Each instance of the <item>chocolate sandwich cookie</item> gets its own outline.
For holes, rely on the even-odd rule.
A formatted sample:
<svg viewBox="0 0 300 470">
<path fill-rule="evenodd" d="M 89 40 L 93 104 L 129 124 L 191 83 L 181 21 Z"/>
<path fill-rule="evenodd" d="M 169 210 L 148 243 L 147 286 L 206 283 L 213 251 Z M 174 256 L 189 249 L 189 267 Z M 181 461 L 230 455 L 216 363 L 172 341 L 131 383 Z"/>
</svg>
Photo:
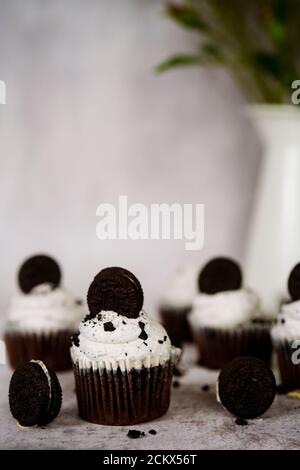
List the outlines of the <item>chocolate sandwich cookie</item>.
<svg viewBox="0 0 300 470">
<path fill-rule="evenodd" d="M 239 265 L 234 261 L 228 258 L 223 257 L 219 257 L 211 260 L 204 266 L 200 273 L 198 281 L 198 286 L 201 293 L 212 294 L 232 290 L 237 290 L 241 288 L 242 282 L 242 274 Z"/>
<path fill-rule="evenodd" d="M 226 365 L 222 370 L 219 376 L 218 383 L 218 397 L 223 406 L 231 413 L 239 418 L 251 419 L 261 415 L 268 410 L 272 404 L 276 394 L 276 384 L 274 375 L 270 368 L 261 360 L 257 358 L 249 356 L 243 356 L 235 359 Z"/>
<path fill-rule="evenodd" d="M 289 276 L 288 283 L 288 290 L 292 299 L 292 300 L 296 301 L 300 299 L 300 263 L 298 263 L 292 270 Z"/>
<path fill-rule="evenodd" d="M 29 293 L 33 288 L 37 286 L 45 283 L 49 284 L 54 288 L 60 285 L 61 277 L 61 271 L 56 261 L 50 257 L 46 255 L 36 255 L 26 260 L 22 265 L 19 271 L 18 276 L 18 282 L 21 289 L 24 293 Z"/>
<path fill-rule="evenodd" d="M 143 295 L 143 291 L 139 281 L 131 272 L 123 268 L 117 267 L 105 268 L 97 274 L 89 288 L 87 296 L 87 302 L 91 315 L 96 316 L 101 310 L 114 311 L 121 315 L 131 318 L 137 318 L 142 308 L 144 299 Z"/>
<path fill-rule="evenodd" d="M 55 373 L 47 368 L 45 364 L 41 361 L 35 361 L 33 360 L 17 368 L 12 376 L 9 387 L 9 401 L 10 411 L 20 427 L 28 427 L 43 426 L 48 424 L 56 418 L 60 410 L 62 402 L 62 393 L 59 381 Z"/>
</svg>

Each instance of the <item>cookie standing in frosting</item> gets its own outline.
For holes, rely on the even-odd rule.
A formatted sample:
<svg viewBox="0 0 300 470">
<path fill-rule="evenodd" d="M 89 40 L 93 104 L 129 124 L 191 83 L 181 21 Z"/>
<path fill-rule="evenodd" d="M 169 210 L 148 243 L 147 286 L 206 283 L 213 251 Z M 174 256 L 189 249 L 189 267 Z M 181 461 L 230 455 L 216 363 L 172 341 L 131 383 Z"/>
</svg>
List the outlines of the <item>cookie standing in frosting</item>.
<svg viewBox="0 0 300 470">
<path fill-rule="evenodd" d="M 149 317 L 143 309 L 143 292 L 140 284 L 136 277 L 126 269 L 113 267 L 105 269 L 96 275 L 88 291 L 87 301 L 90 312 L 80 324 L 79 330 L 72 338 L 71 356 L 74 368 L 79 415 L 85 420 L 97 424 L 122 425 L 134 424 L 160 417 L 166 412 L 169 406 L 173 370 L 180 357 L 180 349 L 173 347 L 165 330 L 159 323 Z"/>
<path fill-rule="evenodd" d="M 77 329 L 79 323 L 82 318 L 82 308 L 77 299 L 60 286 L 61 276 L 61 271 L 55 260 L 45 255 L 38 255 L 26 260 L 22 265 L 19 271 L 18 278 L 20 288 L 22 293 L 12 299 L 11 307 L 8 313 L 7 326 L 6 330 L 18 330 L 30 332 L 45 332 L 61 330 L 68 330 L 73 331 Z"/>
<path fill-rule="evenodd" d="M 287 286 L 291 300 L 281 306 L 281 309 L 272 329 L 272 335 L 273 341 L 291 341 L 296 339 L 300 339 L 300 263 L 298 263 L 292 270 L 289 276 Z"/>
<path fill-rule="evenodd" d="M 78 333 L 73 338 L 72 343 L 71 354 L 74 362 L 81 361 L 86 363 L 97 361 L 106 366 L 123 361 L 128 364 L 132 362 L 142 364 L 145 358 L 152 363 L 157 363 L 170 359 L 172 352 L 171 342 L 164 328 L 157 322 L 149 317 L 142 308 L 143 300 L 143 292 L 139 282 L 132 273 L 122 268 L 113 268 L 104 269 L 96 276 L 89 289 L 87 300 L 90 312 L 80 324 Z M 106 310 L 107 306 L 114 307 L 115 310 Z"/>
<path fill-rule="evenodd" d="M 277 357 L 281 381 L 280 388 L 283 392 L 294 390 L 300 388 L 300 375 L 299 352 L 300 330 L 300 262 L 291 270 L 287 284 L 287 288 L 290 295 L 290 300 L 286 303 L 282 305 L 280 311 L 271 331 L 272 341 Z"/>
<path fill-rule="evenodd" d="M 61 287 L 61 271 L 57 261 L 45 255 L 36 255 L 26 260 L 21 266 L 18 273 L 18 284 L 21 292 L 12 299 L 6 322 L 4 336 L 9 362 L 14 369 L 19 365 L 34 358 L 43 360 L 54 370 L 65 370 L 72 367 L 69 349 L 70 337 L 77 329 L 83 315 L 81 303 L 67 291 Z"/>
<path fill-rule="evenodd" d="M 272 347 L 270 335 L 271 320 L 265 316 L 261 310 L 258 296 L 250 289 L 243 287 L 241 267 L 234 261 L 228 258 L 220 257 L 212 260 L 204 266 L 200 273 L 198 281 L 199 292 L 194 301 L 191 313 L 188 318 L 194 338 L 199 350 L 200 364 L 213 369 L 219 369 L 236 357 L 243 355 L 253 355 L 269 363 L 271 357 Z"/>
<path fill-rule="evenodd" d="M 215 328 L 233 328 L 259 318 L 261 314 L 260 303 L 258 297 L 252 290 L 242 287 L 242 274 L 239 265 L 234 261 L 227 258 L 215 258 L 206 264 L 200 273 L 198 282 L 199 292 L 194 301 L 192 311 L 189 318 L 190 323 L 195 326 L 205 326 Z"/>
</svg>

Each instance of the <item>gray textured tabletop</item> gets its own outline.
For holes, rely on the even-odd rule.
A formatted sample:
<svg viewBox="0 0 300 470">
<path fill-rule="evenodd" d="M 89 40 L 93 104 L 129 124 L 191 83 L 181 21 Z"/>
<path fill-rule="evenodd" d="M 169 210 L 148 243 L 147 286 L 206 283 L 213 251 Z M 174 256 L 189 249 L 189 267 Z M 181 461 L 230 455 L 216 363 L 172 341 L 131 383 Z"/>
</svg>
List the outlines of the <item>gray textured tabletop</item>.
<svg viewBox="0 0 300 470">
<path fill-rule="evenodd" d="M 144 449 L 170 449 L 174 450 L 187 449 L 300 449 L 300 401 L 284 396 L 277 396 L 271 409 L 261 418 L 249 422 L 248 426 L 237 426 L 234 419 L 215 400 L 215 381 L 218 373 L 195 366 L 195 352 L 191 347 L 185 350 L 182 362 L 182 369 L 186 372 L 179 378 L 180 386 L 172 389 L 172 397 L 170 409 L 164 417 L 154 421 L 131 427 L 145 432 L 145 437 L 134 440 L 127 437 L 128 427 L 101 426 L 87 423 L 78 418 L 73 376 L 71 372 L 59 374 L 63 392 L 63 405 L 60 414 L 55 421 L 46 427 L 27 430 L 20 430 L 9 413 L 7 394 L 11 370 L 5 366 L 0 366 L 0 448 L 5 449 L 105 449 L 109 450 Z M 206 384 L 210 385 L 209 391 L 202 391 L 202 386 Z M 147 432 L 151 429 L 156 429 L 157 435 L 151 435 Z"/>
</svg>

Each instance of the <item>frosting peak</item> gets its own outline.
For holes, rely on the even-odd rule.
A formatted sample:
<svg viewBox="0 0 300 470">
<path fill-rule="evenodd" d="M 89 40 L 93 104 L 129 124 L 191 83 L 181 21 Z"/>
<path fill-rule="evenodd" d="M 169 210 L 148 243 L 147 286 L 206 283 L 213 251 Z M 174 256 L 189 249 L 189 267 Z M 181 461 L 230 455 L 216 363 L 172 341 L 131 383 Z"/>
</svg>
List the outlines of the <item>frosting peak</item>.
<svg viewBox="0 0 300 470">
<path fill-rule="evenodd" d="M 32 289 L 29 294 L 22 294 L 15 297 L 12 301 L 8 316 L 7 329 L 20 329 L 30 332 L 38 331 L 43 332 L 54 331 L 67 329 L 75 331 L 82 317 L 82 308 L 71 294 L 65 290 L 61 288 L 52 289 L 48 284 L 42 284 Z"/>
<path fill-rule="evenodd" d="M 300 339 L 300 300 L 283 305 L 282 306 L 275 325 L 273 326 L 271 331 L 272 337 L 274 341 L 279 340 L 289 340 Z"/>
<path fill-rule="evenodd" d="M 112 311 L 102 311 L 95 317 L 89 315 L 80 323 L 79 332 L 76 336 L 71 349 L 71 354 L 74 362 L 80 362 L 84 367 L 89 368 L 95 366 L 96 368 L 100 367 L 113 368 L 119 367 L 124 368 L 139 368 L 143 366 L 158 365 L 170 359 L 175 355 L 179 356 L 179 350 L 172 347 L 170 340 L 165 330 L 159 323 L 152 319 L 142 310 L 137 318 L 129 318 Z"/>
<path fill-rule="evenodd" d="M 213 294 L 209 294 L 199 293 L 194 302 L 191 314 L 189 316 L 189 321 L 196 327 L 202 326 L 222 328 L 229 328 L 238 326 L 259 316 L 260 312 L 260 304 L 257 295 L 249 289 L 240 289 L 238 290 L 226 291 Z"/>
</svg>

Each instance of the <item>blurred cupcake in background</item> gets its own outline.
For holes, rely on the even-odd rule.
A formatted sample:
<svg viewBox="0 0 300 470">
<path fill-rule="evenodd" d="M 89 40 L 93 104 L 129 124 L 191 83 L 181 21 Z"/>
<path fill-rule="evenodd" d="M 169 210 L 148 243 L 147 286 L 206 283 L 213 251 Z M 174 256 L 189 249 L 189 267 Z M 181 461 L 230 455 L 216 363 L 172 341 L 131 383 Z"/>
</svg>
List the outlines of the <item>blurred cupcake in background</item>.
<svg viewBox="0 0 300 470">
<path fill-rule="evenodd" d="M 69 351 L 71 335 L 78 329 L 79 322 L 82 318 L 82 310 L 81 301 L 75 298 L 60 286 L 61 280 L 61 271 L 55 260 L 45 255 L 36 255 L 26 260 L 22 265 L 18 274 L 18 283 L 22 293 L 13 298 L 6 323 L 4 336 L 9 364 L 14 368 L 32 359 L 41 360 L 51 368 L 57 371 L 69 369 L 72 365 Z"/>
<path fill-rule="evenodd" d="M 300 388 L 300 301 L 300 263 L 293 268 L 290 274 L 288 281 L 288 289 L 290 296 L 289 301 L 281 305 L 280 312 L 272 328 L 271 332 L 274 349 L 276 353 L 281 380 L 281 387 L 282 391 L 288 391 Z"/>
<path fill-rule="evenodd" d="M 242 286 L 242 273 L 239 265 L 233 260 L 220 257 L 212 260 L 205 265 L 200 273 L 198 281 L 199 292 L 194 301 L 191 313 L 188 318 L 192 333 L 199 350 L 200 358 L 200 364 L 208 368 L 219 369 L 237 356 L 249 355 L 258 357 L 269 363 L 271 359 L 272 347 L 270 335 L 272 320 L 262 314 L 258 297 L 253 291 Z"/>
<path fill-rule="evenodd" d="M 188 315 L 191 311 L 193 301 L 197 293 L 197 278 L 198 270 L 192 266 L 183 266 L 178 269 L 174 277 L 164 292 L 159 305 L 159 312 L 162 322 L 168 333 L 174 345 L 181 346 L 183 342 L 191 341 L 192 338 L 189 324 L 187 320 Z"/>
<path fill-rule="evenodd" d="M 128 270 L 119 267 L 105 268 L 97 274 L 89 288 L 87 297 L 89 313 L 80 324 L 78 334 L 73 335 L 71 353 L 74 368 L 79 414 L 81 418 L 92 423 L 112 425 L 129 425 L 151 420 L 159 417 L 168 411 L 173 371 L 180 357 L 180 349 L 173 347 L 164 328 L 143 310 L 143 291 L 137 278 Z"/>
</svg>

